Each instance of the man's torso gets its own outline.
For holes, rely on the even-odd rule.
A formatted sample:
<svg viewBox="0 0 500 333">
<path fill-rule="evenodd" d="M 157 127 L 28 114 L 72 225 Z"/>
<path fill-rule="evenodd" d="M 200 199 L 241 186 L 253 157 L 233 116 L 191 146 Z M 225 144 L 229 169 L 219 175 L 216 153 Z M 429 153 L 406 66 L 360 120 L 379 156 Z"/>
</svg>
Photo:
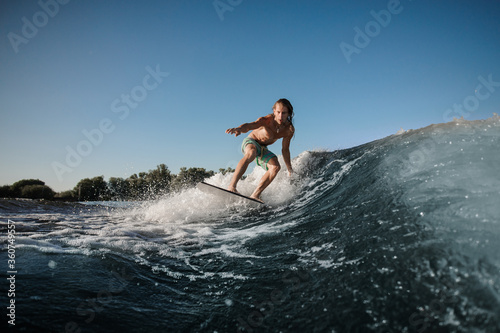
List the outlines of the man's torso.
<svg viewBox="0 0 500 333">
<path fill-rule="evenodd" d="M 265 116 L 265 124 L 262 126 L 252 131 L 249 136 L 263 146 L 267 146 L 272 144 L 276 142 L 277 140 L 291 135 L 291 127 L 288 121 L 286 123 L 279 127 L 275 125 L 273 119 L 273 114 Z"/>
</svg>

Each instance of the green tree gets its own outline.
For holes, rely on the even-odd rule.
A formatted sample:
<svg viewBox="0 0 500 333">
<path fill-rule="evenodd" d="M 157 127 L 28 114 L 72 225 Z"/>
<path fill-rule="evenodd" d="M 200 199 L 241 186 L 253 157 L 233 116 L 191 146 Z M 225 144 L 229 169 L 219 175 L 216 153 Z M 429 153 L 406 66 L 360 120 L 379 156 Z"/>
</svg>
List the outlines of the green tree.
<svg viewBox="0 0 500 333">
<path fill-rule="evenodd" d="M 77 199 L 74 190 L 67 190 L 69 191 L 65 191 L 57 193 L 57 194 L 53 197 L 58 200 L 69 201 L 73 201 Z"/>
<path fill-rule="evenodd" d="M 172 182 L 172 188 L 176 191 L 195 186 L 198 183 L 209 177 L 213 176 L 215 173 L 212 171 L 208 171 L 203 168 L 191 168 L 187 169 L 186 167 L 182 167 L 179 173 Z"/>
<path fill-rule="evenodd" d="M 57 194 L 56 198 L 61 199 L 65 198 L 68 199 L 76 198 L 82 201 L 111 200 L 145 200 L 174 191 L 176 191 L 193 186 L 207 178 L 216 174 L 203 168 L 190 168 L 182 167 L 178 175 L 172 174 L 165 164 L 160 164 L 155 169 L 132 175 L 126 179 L 114 177 L 110 177 L 109 182 L 104 181 L 103 176 L 96 177 L 91 179 L 88 178 L 80 180 L 73 190 Z M 233 168 L 220 169 L 222 173 L 235 172 Z"/>
<path fill-rule="evenodd" d="M 129 184 L 130 192 L 129 197 L 132 199 L 138 200 L 145 199 L 148 192 L 148 185 L 146 180 L 146 176 L 147 174 L 143 172 L 142 172 L 138 174 L 139 175 L 135 174 L 131 175 L 127 180 Z"/>
<path fill-rule="evenodd" d="M 78 183 L 74 189 L 74 191 L 77 195 L 79 201 L 95 201 L 100 200 L 106 193 L 107 184 L 104 180 L 103 176 L 99 176 L 91 179 L 87 178 L 83 179 Z"/>
<path fill-rule="evenodd" d="M 26 185 L 22 187 L 21 193 L 21 197 L 24 198 L 37 199 L 41 199 L 52 200 L 56 194 L 49 186 L 45 185 Z"/>
<path fill-rule="evenodd" d="M 14 196 L 11 190 L 11 185 L 0 186 L 0 198 L 10 198 L 14 197 Z"/>
<path fill-rule="evenodd" d="M 130 182 L 122 178 L 119 178 L 111 177 L 108 182 L 108 186 L 107 191 L 109 199 L 114 200 L 126 200 L 130 198 L 131 193 Z"/>
<path fill-rule="evenodd" d="M 170 187 L 172 180 L 172 175 L 168 167 L 164 164 L 159 164 L 156 169 L 149 171 L 145 178 L 147 182 L 150 194 L 155 195 L 161 195 L 170 192 Z"/>
<path fill-rule="evenodd" d="M 230 167 L 229 167 L 226 169 L 221 168 L 220 167 L 219 172 L 223 174 L 221 175 L 226 175 L 228 173 L 234 173 L 235 171 L 235 169 L 233 169 Z"/>
<path fill-rule="evenodd" d="M 24 186 L 33 185 L 44 185 L 46 184 L 42 181 L 38 179 L 23 179 L 12 184 L 10 189 L 12 193 L 13 197 L 21 197 L 22 193 L 22 189 Z"/>
</svg>

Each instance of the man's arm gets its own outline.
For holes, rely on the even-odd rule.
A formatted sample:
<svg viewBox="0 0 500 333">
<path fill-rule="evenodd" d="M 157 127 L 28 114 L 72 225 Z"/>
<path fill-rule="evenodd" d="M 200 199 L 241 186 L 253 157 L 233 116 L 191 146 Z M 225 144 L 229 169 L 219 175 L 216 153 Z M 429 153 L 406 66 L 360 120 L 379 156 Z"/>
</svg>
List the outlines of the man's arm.
<svg viewBox="0 0 500 333">
<path fill-rule="evenodd" d="M 288 170 L 289 176 L 291 176 L 293 172 L 292 166 L 291 163 L 290 151 L 289 149 L 292 137 L 293 137 L 293 133 L 290 134 L 290 135 L 283 138 L 282 147 L 282 152 L 283 158 Z"/>
<path fill-rule="evenodd" d="M 239 126 L 239 127 L 227 129 L 224 133 L 231 134 L 235 134 L 235 137 L 239 136 L 242 133 L 246 133 L 251 130 L 254 130 L 264 125 L 266 121 L 266 117 L 260 117 L 255 121 L 250 123 L 246 123 Z"/>
</svg>

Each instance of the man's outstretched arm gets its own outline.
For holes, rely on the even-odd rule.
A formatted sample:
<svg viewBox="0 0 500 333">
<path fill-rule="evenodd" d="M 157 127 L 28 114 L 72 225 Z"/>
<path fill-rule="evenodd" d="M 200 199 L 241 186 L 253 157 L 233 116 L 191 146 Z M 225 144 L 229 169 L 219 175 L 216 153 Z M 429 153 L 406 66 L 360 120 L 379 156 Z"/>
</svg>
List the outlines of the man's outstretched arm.
<svg viewBox="0 0 500 333">
<path fill-rule="evenodd" d="M 265 117 L 262 117 L 251 123 L 246 123 L 239 126 L 239 127 L 227 129 L 224 133 L 231 134 L 235 134 L 235 137 L 239 136 L 242 133 L 246 133 L 251 130 L 254 130 L 264 125 L 265 121 Z"/>
</svg>

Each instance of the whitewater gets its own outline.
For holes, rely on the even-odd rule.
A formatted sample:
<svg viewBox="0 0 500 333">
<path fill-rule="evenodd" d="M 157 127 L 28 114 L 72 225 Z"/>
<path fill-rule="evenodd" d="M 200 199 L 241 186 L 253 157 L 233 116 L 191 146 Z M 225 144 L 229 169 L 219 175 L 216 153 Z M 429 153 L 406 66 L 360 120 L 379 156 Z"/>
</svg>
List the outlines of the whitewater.
<svg viewBox="0 0 500 333">
<path fill-rule="evenodd" d="M 354 148 L 332 151 L 304 151 L 291 162 L 297 175 L 290 180 L 283 170 L 262 195 L 266 207 L 255 207 L 240 201 L 230 203 L 193 188 L 155 200 L 144 202 L 59 203 L 41 201 L 0 199 L 0 216 L 2 239 L 2 281 L 8 278 L 8 223 L 15 225 L 15 326 L 9 325 L 9 330 L 32 332 L 464 332 L 500 332 L 500 117 L 495 115 L 489 119 L 469 121 L 463 119 L 398 133 Z M 256 167 L 239 185 L 239 192 L 250 195 L 264 171 Z M 0 293 L 4 324 L 8 321 L 9 285 L 5 282 Z M 226 188 L 232 175 L 216 174 L 206 182 Z"/>
</svg>

